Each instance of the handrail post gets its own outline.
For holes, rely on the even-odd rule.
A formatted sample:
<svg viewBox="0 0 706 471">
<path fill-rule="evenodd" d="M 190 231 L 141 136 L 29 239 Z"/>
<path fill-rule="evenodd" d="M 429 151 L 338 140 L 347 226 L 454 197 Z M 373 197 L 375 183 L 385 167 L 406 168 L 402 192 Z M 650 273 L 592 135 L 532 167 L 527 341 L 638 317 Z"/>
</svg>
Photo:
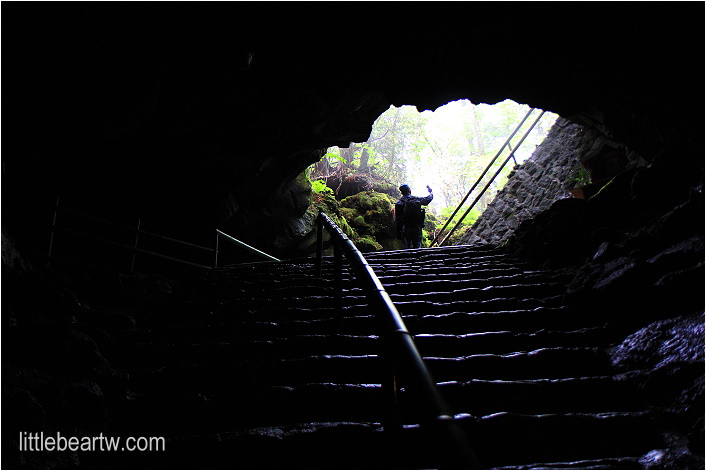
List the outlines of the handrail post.
<svg viewBox="0 0 706 471">
<path fill-rule="evenodd" d="M 54 209 L 52 221 L 48 251 L 47 268 L 50 268 L 53 247 L 54 235 L 60 199 L 60 195 L 57 195 L 57 197 Z"/>
<path fill-rule="evenodd" d="M 342 249 L 335 242 L 333 246 L 334 250 L 334 288 L 336 303 L 338 307 L 342 307 L 342 280 L 343 276 L 342 271 L 343 271 L 342 256 Z"/>
<path fill-rule="evenodd" d="M 530 108 L 530 109 L 523 118 L 518 125 L 488 164 L 471 188 L 467 193 L 443 226 L 434 239 L 430 244 L 430 248 L 435 244 L 440 247 L 442 243 L 437 243 L 443 232 L 456 215 L 463 205 L 498 158 L 506 147 L 510 147 L 511 153 L 512 151 L 510 144 L 511 140 L 519 130 L 535 109 L 536 108 Z M 465 219 L 465 215 L 461 220 Z"/>
<path fill-rule="evenodd" d="M 316 261 L 315 266 L 316 272 L 316 276 L 320 278 L 322 275 L 322 267 L 323 245 L 323 235 L 324 223 L 323 219 L 320 214 L 317 218 L 317 231 L 316 254 Z"/>
<path fill-rule="evenodd" d="M 132 257 L 130 271 L 131 273 L 134 272 L 134 268 L 138 244 L 141 222 L 141 218 L 138 218 L 135 240 Z"/>
<path fill-rule="evenodd" d="M 382 421 L 383 430 L 389 437 L 397 437 L 402 428 L 399 412 L 399 387 L 396 362 L 394 356 L 394 349 L 392 345 L 392 339 L 387 335 L 383 340 L 383 345 L 384 351 L 382 355 L 383 362 L 382 369 L 383 367 L 381 385 L 383 397 L 383 403 L 385 406 Z"/>
<path fill-rule="evenodd" d="M 219 235 L 217 231 L 216 230 L 215 239 L 214 258 L 214 262 L 213 267 L 216 268 L 218 267 L 218 261 L 219 241 Z"/>
<path fill-rule="evenodd" d="M 502 163 L 499 168 L 480 192 L 453 228 L 447 233 L 445 237 L 438 245 L 440 248 L 458 228 L 469 213 L 501 172 L 509 161 L 511 157 L 514 157 L 514 153 L 521 145 L 545 113 L 543 109 L 539 115 L 532 124 L 515 147 L 515 149 Z"/>
<path fill-rule="evenodd" d="M 334 222 L 321 211 L 319 217 L 321 225 L 317 233 L 322 234 L 324 224 L 331 236 L 332 242 L 347 257 L 352 273 L 360 282 L 371 309 L 378 317 L 382 331 L 380 337 L 380 362 L 381 400 L 384 408 L 381 418 L 385 434 L 393 444 L 398 445 L 399 432 L 402 428 L 402 418 L 399 412 L 398 393 L 400 389 L 399 378 L 400 369 L 409 380 L 405 382 L 422 402 L 420 426 L 431 433 L 431 437 L 442 435 L 439 442 L 447 450 L 442 457 L 449 463 L 449 467 L 457 468 L 460 463 L 462 468 L 479 469 L 479 464 L 463 430 L 456 421 L 448 405 L 441 395 L 401 316 L 381 282 L 362 254 Z"/>
</svg>

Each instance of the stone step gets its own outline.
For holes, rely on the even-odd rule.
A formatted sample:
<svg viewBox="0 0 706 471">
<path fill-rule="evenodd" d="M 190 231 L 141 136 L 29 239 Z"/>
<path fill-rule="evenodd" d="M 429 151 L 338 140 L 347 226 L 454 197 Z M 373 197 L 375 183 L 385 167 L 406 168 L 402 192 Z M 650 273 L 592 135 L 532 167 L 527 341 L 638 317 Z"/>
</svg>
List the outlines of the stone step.
<svg viewBox="0 0 706 471">
<path fill-rule="evenodd" d="M 464 334 L 418 334 L 414 336 L 415 345 L 423 355 L 433 356 L 452 356 L 487 353 L 508 353 L 518 351 L 529 351 L 541 348 L 562 347 L 608 347 L 623 340 L 624 335 L 615 335 L 604 326 L 569 331 L 551 331 L 543 330 L 529 333 L 505 331 Z"/>
<path fill-rule="evenodd" d="M 153 434 L 175 434 L 231 430 L 234 424 L 244 427 L 311 421 L 369 421 L 380 420 L 385 399 L 379 384 L 355 384 L 311 383 L 298 386 L 280 386 L 240 388 L 235 386 L 215 393 L 186 393 L 180 390 L 162 391 L 160 395 L 131 394 L 118 410 L 112 422 L 116 428 L 121 425 L 128 429 L 138 427 Z M 639 393 L 634 385 L 604 376 L 594 377 L 523 381 L 488 381 L 450 382 L 438 384 L 439 390 L 454 411 L 480 416 L 500 412 L 527 414 L 586 413 L 640 411 L 646 406 L 633 398 Z M 403 423 L 415 423 L 415 411 L 419 408 L 416 395 L 403 389 L 398 396 Z"/>
<path fill-rule="evenodd" d="M 530 284 L 516 284 L 499 286 L 489 285 L 481 287 L 440 286 L 431 285 L 429 291 L 422 293 L 397 293 L 394 287 L 389 293 L 393 302 L 401 301 L 410 302 L 416 301 L 441 302 L 451 299 L 455 301 L 496 299 L 545 298 L 561 294 L 565 291 L 562 286 L 549 284 Z"/>
<path fill-rule="evenodd" d="M 514 297 L 533 289 L 539 290 L 552 288 L 553 294 L 565 291 L 565 284 L 557 282 L 552 278 L 539 275 L 529 275 L 522 273 L 486 278 L 473 278 L 466 274 L 455 273 L 451 274 L 444 273 L 439 275 L 401 275 L 397 277 L 380 277 L 382 283 L 390 294 L 418 294 L 438 292 L 452 292 L 465 289 L 508 290 Z M 254 283 L 250 286 L 242 286 L 228 290 L 223 290 L 222 298 L 231 298 L 233 303 L 240 299 L 267 299 L 298 298 L 311 296 L 332 295 L 334 288 L 334 279 L 312 279 L 305 282 L 294 280 L 290 283 L 264 287 L 262 283 Z M 343 283 L 345 293 L 352 296 L 360 296 L 363 291 L 355 287 L 355 280 L 344 276 Z M 516 287 L 513 291 L 512 285 Z"/>
<path fill-rule="evenodd" d="M 227 358 L 205 364 L 189 363 L 170 363 L 163 366 L 128 370 L 129 378 L 129 386 L 134 392 L 156 394 L 176 390 L 187 392 L 213 393 L 230 389 L 282 385 L 295 386 L 309 383 L 326 382 L 352 384 L 376 384 L 381 382 L 382 360 L 376 355 L 353 356 L 349 355 L 321 355 L 304 358 L 271 360 L 251 358 Z"/>
<path fill-rule="evenodd" d="M 501 287 L 490 286 L 485 288 L 466 288 L 448 292 L 407 293 L 405 294 L 389 293 L 392 301 L 398 306 L 410 303 L 457 303 L 466 301 L 481 302 L 493 300 L 507 304 L 523 302 L 527 299 L 546 299 L 562 294 L 564 290 L 554 285 L 546 285 L 516 285 Z M 340 299 L 331 294 L 324 294 L 320 292 L 300 292 L 298 296 L 279 297 L 275 296 L 270 297 L 242 296 L 237 301 L 238 309 L 273 311 L 281 308 L 294 309 L 330 308 L 340 306 L 354 306 L 367 304 L 367 299 L 362 291 L 357 290 L 358 295 L 351 295 L 349 291 L 343 292 Z"/>
<path fill-rule="evenodd" d="M 472 413 L 475 417 L 500 412 L 507 412 L 528 414 L 569 413 L 596 413 L 610 411 L 638 411 L 647 409 L 647 405 L 639 400 L 640 394 L 637 386 L 626 381 L 617 380 L 611 376 L 593 376 L 553 379 L 514 380 L 473 380 L 465 382 L 452 381 L 438 384 L 439 390 L 453 411 Z M 401 404 L 406 407 L 406 396 L 401 396 Z"/>
<path fill-rule="evenodd" d="M 466 381 L 474 379 L 497 380 L 509 380 L 557 378 L 570 378 L 578 376 L 600 376 L 609 374 L 611 370 L 609 358 L 601 349 L 587 348 L 543 348 L 528 352 L 519 352 L 501 355 L 491 354 L 470 355 L 465 357 L 422 357 L 435 380 L 440 382 L 453 381 Z"/>
<path fill-rule="evenodd" d="M 564 470 L 568 469 L 577 470 L 593 470 L 597 469 L 620 470 L 632 470 L 645 469 L 640 461 L 641 457 L 634 456 L 630 457 L 621 457 L 603 458 L 587 460 L 578 460 L 558 462 L 528 463 L 512 466 L 502 466 L 493 468 L 498 470 L 520 469 L 527 470 L 525 469 L 547 470 L 551 469 Z"/>
<path fill-rule="evenodd" d="M 138 429 L 148 434 L 172 437 L 187 434 L 198 434 L 229 431 L 238 428 L 258 427 L 288 423 L 347 421 L 380 421 L 383 411 L 384 397 L 379 384 L 354 384 L 313 383 L 297 386 L 253 386 L 246 388 L 236 386 L 210 393 L 188 392 L 182 389 L 162 390 L 158 394 L 130 393 L 127 399 L 120 404 L 109 419 L 110 426 L 115 430 L 129 432 Z"/>
<path fill-rule="evenodd" d="M 449 314 L 457 312 L 470 313 L 485 313 L 533 310 L 544 307 L 562 307 L 562 301 L 561 296 L 540 299 L 536 298 L 494 298 L 475 300 L 443 301 L 433 301 L 417 300 L 409 298 L 394 302 L 397 309 L 402 315 L 421 315 L 419 316 Z"/>
<path fill-rule="evenodd" d="M 507 330 L 517 333 L 531 333 L 543 330 L 573 330 L 592 327 L 596 327 L 595 320 L 575 315 L 572 309 L 562 306 L 531 306 L 525 309 L 498 310 L 468 309 L 461 311 L 452 311 L 459 305 L 450 305 L 446 312 L 416 316 L 405 316 L 405 323 L 410 331 L 416 333 L 439 333 L 458 334 L 491 332 Z M 403 312 L 407 314 L 406 308 Z"/>
<path fill-rule="evenodd" d="M 468 417 L 460 421 L 465 430 L 482 466 L 487 469 L 503 466 L 513 466 L 550 461 L 602 460 L 608 458 L 638 457 L 664 445 L 659 429 L 658 418 L 647 412 L 609 412 L 597 414 L 580 413 L 529 415 L 503 412 L 482 417 L 478 419 Z"/>
<path fill-rule="evenodd" d="M 143 332 L 129 331 L 116 335 L 117 338 L 125 337 L 132 341 L 142 339 L 146 341 L 168 343 L 227 343 L 245 339 L 258 340 L 267 340 L 298 335 L 317 335 L 338 334 L 367 336 L 379 334 L 379 322 L 366 305 L 340 308 L 315 309 L 285 308 L 268 312 L 253 312 L 233 313 L 227 322 L 224 316 L 204 316 L 199 323 L 175 325 L 157 328 Z M 565 307 L 537 306 L 538 300 L 520 300 L 510 304 L 505 300 L 490 300 L 483 302 L 434 303 L 399 303 L 398 308 L 410 332 L 415 335 L 424 333 L 447 334 L 463 334 L 505 331 L 510 325 L 515 333 L 533 333 L 541 330 L 580 329 L 590 323 L 590 319 L 573 315 L 571 310 Z M 516 309 L 502 310 L 503 306 Z M 461 312 L 453 310 L 465 307 Z"/>
<path fill-rule="evenodd" d="M 249 335 L 224 341 L 207 341 L 211 331 L 199 342 L 140 342 L 130 341 L 114 342 L 106 352 L 107 358 L 114 367 L 125 368 L 132 365 L 155 366 L 175 362 L 204 362 L 227 358 L 246 356 L 263 359 L 302 357 L 320 354 L 362 355 L 379 351 L 384 348 L 378 335 L 353 335 L 336 333 L 324 334 L 287 334 L 285 330 L 279 330 L 277 335 L 269 335 L 259 339 Z M 609 347 L 625 338 L 622 333 L 615 334 L 605 326 L 571 331 L 541 331 L 529 333 L 504 331 L 473 334 L 418 334 L 414 336 L 414 341 L 421 354 L 427 356 L 463 356 L 473 354 L 501 354 L 555 347 Z"/>
<path fill-rule="evenodd" d="M 373 384 L 382 383 L 385 365 L 379 355 L 369 354 L 365 355 L 320 355 L 297 358 L 266 359 L 251 357 L 234 357 L 214 359 L 207 363 L 170 363 L 157 367 L 128 369 L 131 388 L 137 392 L 157 392 L 174 390 L 200 392 L 215 392 L 233 387 L 253 387 L 267 385 L 298 385 L 317 382 L 326 383 Z M 493 380 L 498 379 L 511 380 L 557 378 L 569 378 L 577 376 L 598 376 L 607 374 L 610 370 L 610 364 L 606 355 L 598 349 L 582 348 L 547 348 L 533 351 L 499 355 L 488 354 L 459 357 L 424 357 L 425 362 L 434 379 L 439 382 L 456 381 L 462 382 L 477 379 Z"/>
<path fill-rule="evenodd" d="M 344 294 L 340 300 L 335 296 L 326 295 L 294 298 L 264 300 L 257 298 L 224 301 L 220 300 L 197 303 L 165 304 L 154 308 L 138 316 L 138 325 L 143 328 L 176 324 L 190 324 L 209 323 L 230 320 L 237 322 L 249 320 L 304 319 L 337 316 L 339 311 L 346 316 L 356 315 L 356 311 L 369 312 L 365 296 L 348 296 Z M 562 296 L 554 295 L 552 290 L 542 286 L 522 285 L 516 287 L 479 289 L 471 288 L 450 294 L 434 293 L 423 295 L 391 295 L 399 311 L 408 314 L 437 314 L 457 311 L 474 312 L 487 312 L 526 309 L 533 309 L 539 306 L 562 305 Z M 545 296 L 541 298 L 519 297 L 502 297 L 518 291 Z M 452 301 L 445 301 L 454 296 L 469 298 Z"/>
<path fill-rule="evenodd" d="M 513 264 L 501 265 L 497 264 L 487 265 L 470 265 L 456 266 L 452 268 L 444 266 L 411 267 L 407 265 L 388 265 L 384 266 L 376 265 L 371 265 L 378 278 L 387 280 L 410 275 L 432 275 L 441 277 L 447 274 L 463 273 L 469 278 L 506 277 L 504 276 L 522 275 L 525 271 Z"/>
<path fill-rule="evenodd" d="M 540 275 L 515 274 L 485 278 L 473 278 L 464 273 L 455 273 L 453 274 L 429 275 L 418 275 L 410 274 L 397 277 L 380 277 L 382 284 L 389 293 L 401 294 L 407 293 L 442 292 L 451 292 L 458 289 L 471 288 L 486 288 L 490 286 L 501 287 L 522 284 L 544 284 L 557 285 L 556 289 L 565 289 L 565 284 L 562 280 Z"/>
<path fill-rule="evenodd" d="M 187 434 L 166 440 L 165 452 L 119 453 L 91 453 L 82 455 L 81 466 L 91 469 L 322 469 L 412 469 L 412 460 L 396 451 L 391 454 L 389 444 L 378 423 L 332 422 L 327 423 L 308 422 L 300 424 L 290 424 L 244 429 L 235 429 L 226 432 L 203 434 Z M 132 436 L 139 436 L 142 432 L 132 431 Z"/>
<path fill-rule="evenodd" d="M 118 368 L 126 368 L 134 366 L 157 366 L 171 363 L 183 363 L 187 362 L 204 363 L 211 361 L 219 362 L 231 358 L 248 357 L 268 360 L 316 355 L 318 354 L 361 355 L 381 350 L 382 346 L 378 336 L 359 336 L 339 334 L 329 335 L 297 335 L 258 340 L 250 338 L 221 342 L 199 343 L 166 343 L 144 342 L 116 342 L 107 350 L 106 355 L 112 366 Z"/>
</svg>

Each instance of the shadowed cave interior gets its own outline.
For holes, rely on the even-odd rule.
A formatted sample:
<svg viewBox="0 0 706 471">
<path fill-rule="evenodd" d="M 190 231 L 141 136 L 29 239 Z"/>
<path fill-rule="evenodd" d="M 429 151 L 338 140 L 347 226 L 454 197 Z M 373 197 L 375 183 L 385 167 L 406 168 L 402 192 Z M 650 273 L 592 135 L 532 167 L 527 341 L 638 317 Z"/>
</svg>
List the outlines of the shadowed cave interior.
<svg viewBox="0 0 706 471">
<path fill-rule="evenodd" d="M 593 198 L 561 197 L 501 232 L 493 221 L 521 211 L 511 203 L 532 190 L 520 180 L 534 171 L 526 164 L 460 246 L 365 254 L 402 316 L 476 456 L 478 468 L 703 469 L 704 245 L 703 3 L 377 3 L 3 3 L 4 137 L 2 161 L 3 303 L 2 355 L 3 468 L 371 469 L 459 468 L 444 440 L 420 427 L 419 406 L 409 383 L 398 393 L 405 427 L 399 435 L 382 432 L 380 336 L 362 293 L 345 272 L 342 304 L 333 293 L 331 272 L 314 276 L 312 252 L 300 248 L 316 228 L 304 219 L 312 192 L 297 178 L 331 146 L 366 141 L 375 119 L 391 105 L 433 109 L 457 99 L 494 104 L 506 98 L 560 114 L 565 131 L 584 136 L 574 153 L 603 137 L 640 157 L 641 164 L 622 170 Z M 56 232 L 56 254 L 84 253 L 83 264 L 46 261 L 56 197 L 64 207 L 134 227 L 212 248 L 217 228 L 285 261 L 259 264 L 234 251 L 230 266 L 217 269 L 186 267 L 140 255 L 131 273 L 130 255 Z M 71 436 L 166 437 L 166 452 L 21 451 L 23 432 Z M 99 222 L 93 225 L 131 245 L 134 238 Z M 536 159 L 536 166 L 550 168 L 552 158 Z"/>
</svg>

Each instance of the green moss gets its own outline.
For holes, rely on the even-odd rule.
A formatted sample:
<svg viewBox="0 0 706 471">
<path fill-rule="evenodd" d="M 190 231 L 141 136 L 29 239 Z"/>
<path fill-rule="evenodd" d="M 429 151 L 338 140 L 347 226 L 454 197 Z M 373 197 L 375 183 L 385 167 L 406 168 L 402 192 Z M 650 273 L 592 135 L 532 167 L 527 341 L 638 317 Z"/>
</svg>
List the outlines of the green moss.
<svg viewBox="0 0 706 471">
<path fill-rule="evenodd" d="M 312 189 L 312 183 L 310 179 L 307 171 L 303 171 L 298 175 L 297 176 L 295 180 L 296 186 L 299 187 L 303 189 L 310 190 Z"/>
<path fill-rule="evenodd" d="M 330 189 L 315 182 L 314 188 L 320 190 L 311 192 L 311 203 L 307 211 L 313 218 L 321 211 L 328 215 L 356 245 L 360 250 L 366 252 L 383 250 L 383 246 L 378 242 L 377 237 L 382 241 L 395 239 L 395 228 L 392 210 L 396 201 L 393 197 L 387 194 L 374 191 L 365 191 L 345 198 L 339 202 Z"/>
<path fill-rule="evenodd" d="M 362 252 L 380 251 L 383 247 L 373 238 L 368 236 L 369 237 L 362 237 L 358 239 L 355 243 L 356 247 Z"/>
<path fill-rule="evenodd" d="M 311 182 L 311 187 L 313 192 L 320 193 L 327 193 L 331 195 L 335 194 L 334 193 L 333 189 L 329 188 L 326 184 L 326 182 L 322 179 L 321 179 Z"/>
<path fill-rule="evenodd" d="M 343 215 L 358 231 L 362 237 L 368 237 L 374 240 L 379 236 L 394 237 L 394 220 L 392 214 L 392 209 L 395 201 L 390 195 L 374 191 L 366 191 L 347 197 L 341 201 L 342 211 Z"/>
</svg>

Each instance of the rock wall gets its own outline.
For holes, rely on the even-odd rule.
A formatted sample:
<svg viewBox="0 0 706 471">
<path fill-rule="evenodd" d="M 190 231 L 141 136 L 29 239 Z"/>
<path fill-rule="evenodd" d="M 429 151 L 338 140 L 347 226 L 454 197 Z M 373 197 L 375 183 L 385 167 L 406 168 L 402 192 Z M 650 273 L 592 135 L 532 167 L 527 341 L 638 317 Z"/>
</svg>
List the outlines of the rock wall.
<svg viewBox="0 0 706 471">
<path fill-rule="evenodd" d="M 304 212 L 296 177 L 321 156 L 320 149 L 367 140 L 373 121 L 392 104 L 434 109 L 452 100 L 467 98 L 476 103 L 496 103 L 508 98 L 611 133 L 650 160 L 667 142 L 703 132 L 701 109 L 693 106 L 693 94 L 702 92 L 703 77 L 693 71 L 694 48 L 703 47 L 700 3 L 643 4 L 639 23 L 630 9 L 568 3 L 514 4 L 511 9 L 500 3 L 405 5 L 405 21 L 393 9 L 363 9 L 357 4 L 219 2 L 198 4 L 69 3 L 4 3 L 5 31 L 13 44 L 4 50 L 6 98 L 2 108 L 11 118 L 4 123 L 3 168 L 3 226 L 16 239 L 19 250 L 46 250 L 47 232 L 33 247 L 28 217 L 45 221 L 57 194 L 109 219 L 141 217 L 153 231 L 203 244 L 212 244 L 214 226 L 278 255 L 286 255 Z M 481 47 L 469 40 L 469 26 L 475 37 L 494 38 Z M 518 56 L 518 45 L 530 40 L 533 48 Z M 333 27 L 319 20 L 326 17 L 343 19 Z M 498 35 L 498 18 L 503 18 L 503 33 Z"/>
<path fill-rule="evenodd" d="M 573 188 L 575 171 L 580 167 L 580 158 L 591 146 L 597 136 L 596 132 L 560 117 L 549 132 L 546 138 L 537 148 L 530 158 L 513 169 L 507 183 L 475 223 L 460 239 L 460 244 L 488 243 L 501 244 L 508 240 L 520 224 L 548 208 L 559 199 L 570 197 L 569 189 Z"/>
</svg>

